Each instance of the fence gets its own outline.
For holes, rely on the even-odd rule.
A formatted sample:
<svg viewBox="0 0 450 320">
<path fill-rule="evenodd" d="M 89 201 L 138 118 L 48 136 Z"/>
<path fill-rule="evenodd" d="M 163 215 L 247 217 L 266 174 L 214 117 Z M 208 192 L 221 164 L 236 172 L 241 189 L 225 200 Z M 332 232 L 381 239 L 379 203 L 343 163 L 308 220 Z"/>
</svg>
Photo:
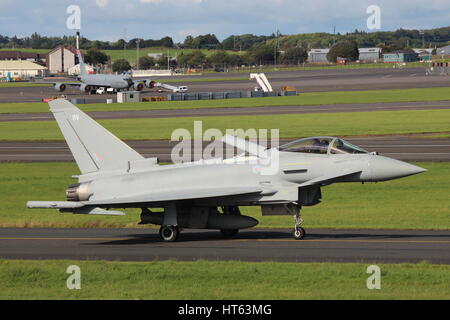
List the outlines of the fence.
<svg viewBox="0 0 450 320">
<path fill-rule="evenodd" d="M 167 101 L 180 101 L 203 100 L 230 99 L 249 98 L 265 97 L 288 96 L 293 96 L 297 95 L 297 91 L 283 91 L 273 92 L 251 91 L 247 91 L 243 92 L 239 91 L 235 91 L 231 92 L 218 92 L 196 93 L 176 93 L 167 95 Z"/>
</svg>

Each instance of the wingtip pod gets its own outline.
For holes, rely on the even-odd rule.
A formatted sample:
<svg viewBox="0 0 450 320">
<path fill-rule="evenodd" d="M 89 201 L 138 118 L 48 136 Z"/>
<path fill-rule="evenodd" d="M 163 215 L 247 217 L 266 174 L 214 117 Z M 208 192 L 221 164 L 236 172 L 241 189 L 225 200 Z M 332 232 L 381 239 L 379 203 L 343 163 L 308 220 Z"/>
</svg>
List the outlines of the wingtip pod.
<svg viewBox="0 0 450 320">
<path fill-rule="evenodd" d="M 56 112 L 66 110 L 73 108 L 76 108 L 72 103 L 65 99 L 59 98 L 57 99 L 55 99 L 48 102 L 50 109 L 51 112 Z"/>
</svg>

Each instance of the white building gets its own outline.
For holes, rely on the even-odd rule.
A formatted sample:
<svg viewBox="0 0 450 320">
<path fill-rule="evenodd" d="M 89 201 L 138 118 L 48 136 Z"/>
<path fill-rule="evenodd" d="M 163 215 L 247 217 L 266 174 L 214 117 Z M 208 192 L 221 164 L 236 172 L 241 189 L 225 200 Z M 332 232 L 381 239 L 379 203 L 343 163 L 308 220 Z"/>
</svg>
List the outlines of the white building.
<svg viewBox="0 0 450 320">
<path fill-rule="evenodd" d="M 0 78 L 5 78 L 9 76 L 13 79 L 16 78 L 27 79 L 33 77 L 41 77 L 46 76 L 47 72 L 47 68 L 33 62 L 25 60 L 8 60 L 6 61 L 0 60 Z"/>
<path fill-rule="evenodd" d="M 328 52 L 329 54 L 330 49 L 311 49 L 308 53 L 308 61 L 312 63 L 326 63 L 328 62 L 327 57 Z"/>
<path fill-rule="evenodd" d="M 381 48 L 374 47 L 372 48 L 359 48 L 359 55 L 358 60 L 361 61 L 370 61 L 372 62 L 380 59 L 382 50 Z"/>
<path fill-rule="evenodd" d="M 47 54 L 47 58 L 46 60 L 47 66 L 51 74 L 52 73 L 67 73 L 71 67 L 75 66 L 77 62 L 75 49 L 71 48 L 67 48 L 63 46 L 58 46 Z"/>
<path fill-rule="evenodd" d="M 444 56 L 449 56 L 450 54 L 450 45 L 443 47 L 437 49 L 436 53 L 439 55 Z"/>
</svg>

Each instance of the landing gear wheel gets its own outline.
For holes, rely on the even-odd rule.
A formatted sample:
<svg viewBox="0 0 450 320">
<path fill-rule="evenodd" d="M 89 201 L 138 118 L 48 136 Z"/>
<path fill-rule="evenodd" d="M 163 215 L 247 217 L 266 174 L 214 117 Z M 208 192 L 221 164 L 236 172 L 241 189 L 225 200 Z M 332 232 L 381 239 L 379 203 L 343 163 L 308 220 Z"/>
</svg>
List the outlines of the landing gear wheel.
<svg viewBox="0 0 450 320">
<path fill-rule="evenodd" d="M 232 237 L 237 235 L 239 231 L 239 229 L 221 229 L 220 231 L 223 236 L 228 237 Z"/>
<path fill-rule="evenodd" d="M 175 242 L 177 239 L 179 235 L 179 228 L 175 226 L 162 226 L 159 231 L 159 234 L 162 240 L 166 242 Z"/>
<path fill-rule="evenodd" d="M 301 217 L 301 207 L 299 206 L 295 209 L 297 209 L 293 217 L 295 222 L 295 226 L 294 228 L 293 235 L 295 240 L 300 240 L 304 238 L 306 234 L 305 230 L 301 227 L 303 220 Z"/>
<path fill-rule="evenodd" d="M 294 230 L 293 234 L 295 239 L 295 240 L 299 240 L 303 239 L 306 234 L 305 230 L 303 229 L 305 228 L 300 227 L 296 227 Z"/>
</svg>

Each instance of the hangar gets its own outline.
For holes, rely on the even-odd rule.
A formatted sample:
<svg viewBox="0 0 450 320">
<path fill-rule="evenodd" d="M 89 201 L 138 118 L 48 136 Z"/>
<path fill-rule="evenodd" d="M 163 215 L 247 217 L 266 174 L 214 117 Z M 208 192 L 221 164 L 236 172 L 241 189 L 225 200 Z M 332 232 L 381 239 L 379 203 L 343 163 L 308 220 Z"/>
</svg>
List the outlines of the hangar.
<svg viewBox="0 0 450 320">
<path fill-rule="evenodd" d="M 328 61 L 327 59 L 327 55 L 330 49 L 311 49 L 308 53 L 308 61 L 312 63 L 327 63 Z"/>
<path fill-rule="evenodd" d="M 359 56 L 358 60 L 363 61 L 370 61 L 372 62 L 380 59 L 381 57 L 381 48 L 375 47 L 371 48 L 359 48 Z"/>
<path fill-rule="evenodd" d="M 450 54 L 450 45 L 447 46 L 436 49 L 438 50 L 436 51 L 438 55 L 445 56 L 449 56 Z"/>
<path fill-rule="evenodd" d="M 385 63 L 398 63 L 411 62 L 418 61 L 419 57 L 417 53 L 413 52 L 405 51 L 395 51 L 397 52 L 388 53 L 384 53 L 383 55 L 383 59 Z"/>
<path fill-rule="evenodd" d="M 46 68 L 40 65 L 30 61 L 24 60 L 11 60 L 5 61 L 1 60 L 0 63 L 0 78 L 5 78 L 9 76 L 11 78 L 16 78 L 27 79 L 33 77 L 41 77 L 45 76 L 47 72 Z"/>
</svg>

